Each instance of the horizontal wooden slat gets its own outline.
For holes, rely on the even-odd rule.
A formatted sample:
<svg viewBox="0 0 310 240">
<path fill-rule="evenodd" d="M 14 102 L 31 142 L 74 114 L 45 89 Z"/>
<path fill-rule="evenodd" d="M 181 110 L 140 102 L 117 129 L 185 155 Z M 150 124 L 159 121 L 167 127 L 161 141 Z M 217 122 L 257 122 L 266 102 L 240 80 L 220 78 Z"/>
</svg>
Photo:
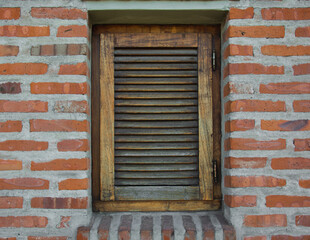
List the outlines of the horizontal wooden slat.
<svg viewBox="0 0 310 240">
<path fill-rule="evenodd" d="M 115 136 L 115 142 L 194 142 L 198 141 L 198 135 L 171 135 L 173 136 L 165 135 L 158 135 L 150 136 L 144 135 L 128 136 L 124 135 L 122 136 Z"/>
<path fill-rule="evenodd" d="M 136 150 L 143 149 L 150 149 L 148 150 L 155 149 L 198 149 L 198 143 L 116 143 L 115 145 L 115 149 L 127 149 L 131 150 L 138 149 Z"/>
<path fill-rule="evenodd" d="M 173 33 L 175 34 L 169 33 L 162 34 L 150 33 L 120 33 L 115 36 L 115 47 L 134 47 L 132 46 L 139 47 L 197 47 L 198 40 L 197 38 L 197 34 L 185 34 Z"/>
<path fill-rule="evenodd" d="M 198 184 L 198 178 L 186 178 L 184 179 L 117 179 L 115 180 L 116 186 L 194 186 Z"/>
<path fill-rule="evenodd" d="M 156 71 L 154 70 L 150 70 L 140 71 L 133 70 L 129 71 L 115 71 L 115 77 L 196 77 L 197 75 L 197 71 L 178 71 L 160 70 Z"/>
<path fill-rule="evenodd" d="M 195 120 L 199 117 L 198 116 L 197 114 L 193 114 L 189 113 L 191 114 L 115 114 L 115 119 L 118 120 L 161 120 Z"/>
<path fill-rule="evenodd" d="M 118 164 L 144 164 L 142 165 L 149 164 L 159 164 L 163 165 L 168 164 L 186 164 L 197 163 L 198 161 L 198 157 L 116 157 L 115 159 L 115 163 Z"/>
<path fill-rule="evenodd" d="M 157 201 L 161 199 L 154 200 L 136 201 L 121 199 L 117 199 L 117 201 L 110 201 L 106 202 L 100 201 L 94 201 L 94 211 L 113 212 L 124 212 L 128 211 L 143 212 L 162 211 L 160 212 L 169 211 L 185 211 L 183 210 L 192 211 L 220 210 L 221 206 L 221 199 L 212 200 L 208 201 L 196 200 L 189 199 L 185 200 L 167 200 Z M 184 199 L 186 199 L 186 194 L 181 193 Z M 147 195 L 151 198 L 153 195 Z"/>
<path fill-rule="evenodd" d="M 192 186 L 171 186 L 159 187 L 161 186 L 155 187 L 145 187 L 140 186 L 136 187 L 115 187 L 116 195 L 116 200 L 166 200 L 170 199 L 179 200 L 199 199 L 199 194 L 198 187 Z"/>
<path fill-rule="evenodd" d="M 198 83 L 198 79 L 196 78 L 152 78 L 148 77 L 150 78 L 115 78 L 115 84 L 155 84 L 196 84 Z"/>
<path fill-rule="evenodd" d="M 115 64 L 115 70 L 192 70 L 197 69 L 197 64 L 187 63 L 182 63 L 174 64 L 176 63 L 171 64 L 163 63 L 129 63 L 125 64 Z"/>
<path fill-rule="evenodd" d="M 191 92 L 199 90 L 198 89 L 197 85 L 115 85 L 115 91 L 118 92 L 125 92 L 136 91 L 151 92 L 155 92 L 182 91 L 187 91 Z"/>
<path fill-rule="evenodd" d="M 198 177 L 198 172 L 196 171 L 166 171 L 160 172 L 162 171 L 142 172 L 130 172 L 132 171 L 125 172 L 121 171 L 121 172 L 116 171 L 115 173 L 115 177 L 117 178 L 134 179 L 160 179 L 158 178 L 164 179 L 168 178 L 169 179 L 189 178 L 193 178 Z"/>
<path fill-rule="evenodd" d="M 198 129 L 196 128 L 183 128 L 169 129 L 171 128 L 165 129 L 138 129 L 120 128 L 115 128 L 115 135 L 175 135 L 194 134 L 198 134 Z"/>
<path fill-rule="evenodd" d="M 175 157 L 182 156 L 198 156 L 198 151 L 196 150 L 115 150 L 115 155 L 116 157 L 121 156 L 119 157 L 126 156 L 177 156 Z"/>
<path fill-rule="evenodd" d="M 197 49 L 191 49 L 181 48 L 179 49 L 175 48 L 171 49 L 167 48 L 157 49 L 148 48 L 142 49 L 137 48 L 125 49 L 118 48 L 114 50 L 115 55 L 143 55 L 147 56 L 150 55 L 154 56 L 177 55 L 193 55 L 193 56 L 197 55 Z"/>
<path fill-rule="evenodd" d="M 115 127 L 118 128 L 180 128 L 193 127 L 197 127 L 198 124 L 197 121 L 136 121 L 138 122 L 132 121 L 116 121 L 115 123 Z"/>
<path fill-rule="evenodd" d="M 115 102 L 115 106 L 197 106 L 198 102 L 196 99 L 188 99 L 180 100 L 174 99 L 176 100 L 116 100 Z"/>
<path fill-rule="evenodd" d="M 133 165 L 134 164 L 126 165 L 122 165 L 116 164 L 115 166 L 115 170 L 118 171 L 131 171 L 135 172 L 142 171 L 148 172 L 149 171 L 186 171 L 192 170 L 190 171 L 198 170 L 198 168 L 197 164 L 146 164 L 148 165 L 143 164 Z"/>
<path fill-rule="evenodd" d="M 150 92 L 146 94 L 145 93 L 137 92 L 116 92 L 115 94 L 115 98 L 118 99 L 179 99 L 190 99 L 197 98 L 197 92 L 188 92 L 185 94 L 182 92 L 159 92 L 161 93 L 155 92 Z"/>
<path fill-rule="evenodd" d="M 115 109 L 115 113 L 197 113 L 199 108 L 195 107 L 188 106 L 184 107 L 152 107 L 154 106 L 148 107 L 142 107 L 138 106 L 140 107 L 116 107 Z"/>
<path fill-rule="evenodd" d="M 196 63 L 197 61 L 197 56 L 115 56 L 114 61 L 116 63 Z"/>
</svg>

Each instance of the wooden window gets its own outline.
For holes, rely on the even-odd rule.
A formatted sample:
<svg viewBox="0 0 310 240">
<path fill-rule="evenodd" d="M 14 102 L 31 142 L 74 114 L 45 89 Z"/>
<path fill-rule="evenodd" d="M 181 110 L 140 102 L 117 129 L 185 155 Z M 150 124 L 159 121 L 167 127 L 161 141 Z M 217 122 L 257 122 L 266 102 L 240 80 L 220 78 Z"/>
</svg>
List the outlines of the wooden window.
<svg viewBox="0 0 310 240">
<path fill-rule="evenodd" d="M 170 211 L 193 210 L 212 210 L 220 208 L 220 195 L 219 172 L 215 170 L 220 168 L 220 116 L 219 73 L 212 65 L 212 53 L 220 46 L 217 26 L 128 26 L 95 26 L 93 35 L 92 122 L 93 189 L 94 209 L 104 211 Z"/>
</svg>

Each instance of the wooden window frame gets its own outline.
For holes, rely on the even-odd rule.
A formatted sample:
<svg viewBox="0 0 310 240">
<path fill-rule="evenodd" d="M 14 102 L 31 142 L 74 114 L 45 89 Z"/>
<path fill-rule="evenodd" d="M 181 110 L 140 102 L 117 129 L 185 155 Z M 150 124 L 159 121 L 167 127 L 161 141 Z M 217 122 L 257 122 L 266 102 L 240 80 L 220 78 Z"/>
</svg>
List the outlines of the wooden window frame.
<svg viewBox="0 0 310 240">
<path fill-rule="evenodd" d="M 92 151 L 92 179 L 93 211 L 185 211 L 216 210 L 220 208 L 221 202 L 220 171 L 213 173 L 212 160 L 216 161 L 216 169 L 221 169 L 220 161 L 221 157 L 221 109 L 220 86 L 220 25 L 176 25 L 172 26 L 166 25 L 93 25 L 92 46 Z M 113 34 L 121 34 L 125 37 L 132 33 L 149 33 L 165 33 L 166 35 L 173 34 L 196 33 L 200 36 L 195 43 L 201 46 L 198 55 L 198 77 L 200 93 L 198 95 L 199 107 L 198 105 L 199 116 L 206 116 L 212 114 L 213 121 L 208 121 L 206 117 L 199 117 L 199 126 L 206 126 L 206 128 L 199 128 L 199 183 L 201 200 L 196 200 L 134 201 L 115 201 L 113 189 L 114 167 L 113 150 L 114 152 L 114 136 L 108 128 L 114 124 L 114 80 L 113 71 L 109 71 L 113 66 L 113 54 L 110 50 L 109 44 L 114 44 Z M 211 62 L 212 48 L 216 53 L 216 69 L 212 70 Z M 205 105 L 212 105 L 212 112 L 207 112 Z M 210 83 L 212 98 L 209 92 L 201 90 L 207 88 Z M 106 163 L 104 166 L 100 167 L 100 159 L 105 159 Z M 207 54 L 208 56 L 207 66 L 203 66 Z M 205 159 L 208 151 L 214 155 Z M 100 119 L 104 119 L 107 124 L 100 124 Z M 107 107 L 103 108 L 100 102 L 104 102 Z M 109 77 L 100 75 L 104 71 Z M 214 181 L 213 174 L 216 174 L 217 181 Z M 100 84 L 101 81 L 106 81 L 105 84 Z M 102 147 L 106 151 L 99 151 Z M 101 41 L 100 38 L 105 38 L 105 41 Z M 99 57 L 101 56 L 107 56 L 107 58 Z"/>
</svg>

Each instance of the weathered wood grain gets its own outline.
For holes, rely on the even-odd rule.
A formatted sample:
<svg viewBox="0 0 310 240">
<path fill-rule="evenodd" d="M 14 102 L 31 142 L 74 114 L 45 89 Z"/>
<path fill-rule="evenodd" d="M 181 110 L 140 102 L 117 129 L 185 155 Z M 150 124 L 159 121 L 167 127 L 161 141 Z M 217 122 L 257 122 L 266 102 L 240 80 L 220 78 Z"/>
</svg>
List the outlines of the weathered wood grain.
<svg viewBox="0 0 310 240">
<path fill-rule="evenodd" d="M 100 172 L 101 194 L 101 200 L 105 201 L 108 200 L 115 200 L 114 191 L 114 70 L 113 72 L 114 66 L 113 60 L 114 58 L 114 38 L 113 34 L 101 34 L 100 51 Z"/>
<path fill-rule="evenodd" d="M 213 200 L 213 184 L 212 171 L 213 149 L 213 140 L 212 97 L 212 72 L 211 59 L 212 39 L 210 34 L 199 34 L 198 53 L 198 74 L 199 72 L 198 81 L 199 88 L 198 92 L 199 126 L 199 172 L 200 188 L 201 200 Z"/>
</svg>

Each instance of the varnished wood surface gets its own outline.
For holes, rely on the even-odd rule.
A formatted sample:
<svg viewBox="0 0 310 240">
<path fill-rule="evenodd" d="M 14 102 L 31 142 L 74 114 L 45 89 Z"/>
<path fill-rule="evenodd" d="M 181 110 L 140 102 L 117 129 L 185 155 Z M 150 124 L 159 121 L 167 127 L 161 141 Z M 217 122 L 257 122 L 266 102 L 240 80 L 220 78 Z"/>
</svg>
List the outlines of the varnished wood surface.
<svg viewBox="0 0 310 240">
<path fill-rule="evenodd" d="M 151 25 L 146 25 L 141 24 L 137 25 L 97 25 L 93 26 L 93 31 L 98 34 L 103 33 L 210 33 L 215 35 L 219 35 L 220 33 L 220 26 L 218 25 L 155 25 L 157 24 Z"/>
<path fill-rule="evenodd" d="M 198 95 L 199 123 L 199 170 L 200 192 L 202 200 L 213 200 L 213 184 L 212 171 L 213 149 L 213 130 L 212 105 L 212 72 L 211 59 L 212 39 L 210 34 L 202 33 L 204 34 L 199 34 L 198 55 L 198 69 L 199 75 L 198 79 L 199 85 Z"/>
<path fill-rule="evenodd" d="M 115 212 L 138 211 L 146 212 L 147 211 L 199 211 L 212 210 L 216 210 L 220 209 L 221 204 L 221 200 L 214 200 L 212 201 L 106 201 L 108 202 L 96 201 L 94 203 L 94 210 L 97 211 Z"/>
<path fill-rule="evenodd" d="M 183 48 L 190 47 L 197 47 L 197 34 L 183 34 L 185 33 L 180 34 L 176 33 L 172 34 L 168 33 L 164 34 L 152 33 L 118 33 L 115 42 L 115 47 L 185 47 Z"/>
<path fill-rule="evenodd" d="M 100 53 L 100 172 L 101 194 L 101 200 L 105 201 L 108 200 L 115 200 L 114 191 L 114 70 L 113 72 L 114 66 L 114 36 L 111 34 L 101 34 Z"/>
</svg>

